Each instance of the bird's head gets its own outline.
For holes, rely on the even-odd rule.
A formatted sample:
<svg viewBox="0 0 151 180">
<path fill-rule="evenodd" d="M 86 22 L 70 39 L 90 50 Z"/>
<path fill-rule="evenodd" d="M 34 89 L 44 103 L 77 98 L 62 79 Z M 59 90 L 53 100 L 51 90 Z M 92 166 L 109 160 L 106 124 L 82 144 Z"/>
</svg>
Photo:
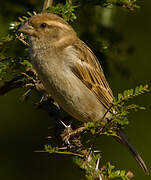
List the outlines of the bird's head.
<svg viewBox="0 0 151 180">
<path fill-rule="evenodd" d="M 45 13 L 43 14 L 39 14 L 35 15 L 28 19 L 28 20 L 25 24 L 20 27 L 18 31 L 28 35 L 28 36 L 40 39 L 44 39 L 43 38 L 47 40 L 55 41 L 59 40 L 63 37 L 70 34 L 75 36 L 75 32 L 71 26 L 65 21 L 60 17 L 54 14 L 50 13 Z"/>
</svg>

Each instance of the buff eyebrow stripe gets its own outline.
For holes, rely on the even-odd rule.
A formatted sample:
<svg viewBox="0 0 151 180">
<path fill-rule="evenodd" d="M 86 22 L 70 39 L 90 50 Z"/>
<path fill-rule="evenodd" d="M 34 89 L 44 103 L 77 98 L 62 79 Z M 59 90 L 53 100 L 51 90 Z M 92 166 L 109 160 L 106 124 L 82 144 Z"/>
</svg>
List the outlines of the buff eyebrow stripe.
<svg viewBox="0 0 151 180">
<path fill-rule="evenodd" d="M 51 26 L 53 25 L 54 26 L 60 27 L 61 28 L 70 29 L 70 27 L 67 27 L 69 26 L 60 22 L 54 21 L 48 21 L 47 24 Z"/>
</svg>

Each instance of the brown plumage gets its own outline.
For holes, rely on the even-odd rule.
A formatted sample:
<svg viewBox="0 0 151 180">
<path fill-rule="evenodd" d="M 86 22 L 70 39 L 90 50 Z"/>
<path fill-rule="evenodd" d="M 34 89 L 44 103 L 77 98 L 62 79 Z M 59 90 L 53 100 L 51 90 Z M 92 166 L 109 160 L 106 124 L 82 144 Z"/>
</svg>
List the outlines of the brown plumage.
<svg viewBox="0 0 151 180">
<path fill-rule="evenodd" d="M 81 61 L 81 63 L 77 63 L 73 69 L 73 71 L 82 82 L 94 93 L 100 102 L 104 105 L 106 109 L 109 109 L 111 105 L 113 98 L 112 90 L 110 88 L 106 80 L 102 69 L 96 57 L 91 50 L 84 42 L 80 41 L 76 42 L 78 43 L 73 44 L 73 48 L 75 48 L 76 49 L 78 53 L 77 55 L 78 57 Z"/>
<path fill-rule="evenodd" d="M 110 118 L 110 109 L 113 98 L 112 92 L 107 82 L 102 69 L 96 57 L 87 45 L 78 38 L 75 32 L 71 26 L 61 18 L 58 16 L 50 13 L 48 14 L 39 14 L 32 17 L 18 30 L 24 33 L 29 36 L 29 43 L 30 45 L 29 50 L 32 63 L 48 93 L 50 93 L 52 97 L 62 108 L 72 116 L 78 120 L 86 122 L 100 120 L 105 121 Z M 140 156 L 129 142 L 123 132 L 120 130 L 116 133 L 120 137 L 118 140 L 127 147 L 145 173 L 148 174 L 147 168 L 145 164 Z"/>
</svg>

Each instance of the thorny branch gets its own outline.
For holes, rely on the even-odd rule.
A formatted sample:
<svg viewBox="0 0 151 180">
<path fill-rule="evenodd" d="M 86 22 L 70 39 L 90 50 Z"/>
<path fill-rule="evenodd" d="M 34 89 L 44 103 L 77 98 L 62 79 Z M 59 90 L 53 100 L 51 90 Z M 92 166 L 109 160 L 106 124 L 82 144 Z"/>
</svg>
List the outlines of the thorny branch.
<svg viewBox="0 0 151 180">
<path fill-rule="evenodd" d="M 35 89 L 35 90 L 39 96 L 41 100 L 39 105 L 38 108 L 42 108 L 43 110 L 47 111 L 51 118 L 54 122 L 58 120 L 58 121 L 60 120 L 59 113 L 60 110 L 58 105 L 55 103 L 54 102 L 51 98 L 47 98 L 48 95 L 42 84 L 39 80 L 35 80 L 34 78 L 34 81 L 30 83 L 27 81 L 22 79 L 26 76 L 24 75 L 27 74 L 27 76 L 31 76 L 30 75 L 35 73 L 36 72 L 32 69 L 29 70 L 31 71 L 28 71 L 17 77 L 9 81 L 5 82 L 0 82 L 0 95 L 3 95 L 11 91 L 12 90 L 19 88 L 25 87 L 29 87 L 29 86 Z"/>
</svg>

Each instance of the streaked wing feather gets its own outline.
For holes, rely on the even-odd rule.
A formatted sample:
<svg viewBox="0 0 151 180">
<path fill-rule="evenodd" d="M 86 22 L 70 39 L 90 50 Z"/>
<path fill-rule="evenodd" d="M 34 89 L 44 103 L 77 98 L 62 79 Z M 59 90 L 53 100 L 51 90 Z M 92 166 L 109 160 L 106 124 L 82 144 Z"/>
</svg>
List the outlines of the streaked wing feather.
<svg viewBox="0 0 151 180">
<path fill-rule="evenodd" d="M 78 58 L 80 61 L 76 63 L 74 67 L 73 66 L 73 71 L 78 78 L 93 92 L 101 103 L 108 109 L 110 108 L 112 100 L 113 100 L 113 95 L 111 90 L 107 82 L 102 69 L 96 57 L 93 53 L 87 46 L 84 42 L 80 41 L 77 43 L 76 43 L 73 45 L 76 50 L 76 51 Z"/>
</svg>

